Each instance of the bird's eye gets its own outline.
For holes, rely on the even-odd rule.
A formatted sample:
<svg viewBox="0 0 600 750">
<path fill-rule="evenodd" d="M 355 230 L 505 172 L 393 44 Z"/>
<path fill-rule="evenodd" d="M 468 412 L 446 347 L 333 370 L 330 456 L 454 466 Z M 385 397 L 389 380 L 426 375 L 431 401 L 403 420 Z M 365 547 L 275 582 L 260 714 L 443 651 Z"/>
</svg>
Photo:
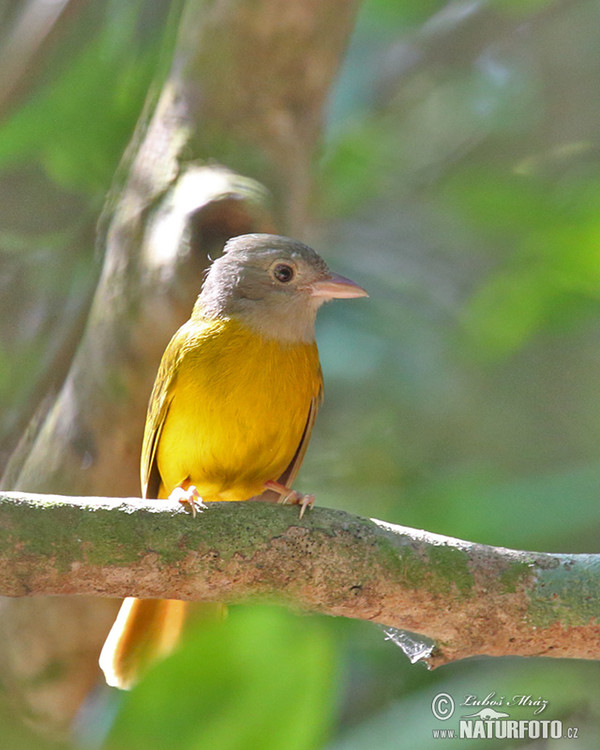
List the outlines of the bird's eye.
<svg viewBox="0 0 600 750">
<path fill-rule="evenodd" d="M 282 283 L 288 283 L 294 278 L 295 272 L 293 267 L 285 263 L 278 263 L 273 269 L 273 275 L 275 279 Z"/>
</svg>

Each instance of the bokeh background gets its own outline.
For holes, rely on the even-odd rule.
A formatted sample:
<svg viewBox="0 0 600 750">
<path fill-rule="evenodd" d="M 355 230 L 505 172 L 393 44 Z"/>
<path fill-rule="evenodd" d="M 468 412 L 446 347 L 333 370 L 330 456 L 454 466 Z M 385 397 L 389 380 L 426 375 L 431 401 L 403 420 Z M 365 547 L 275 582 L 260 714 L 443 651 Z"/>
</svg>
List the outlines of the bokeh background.
<svg viewBox="0 0 600 750">
<path fill-rule="evenodd" d="M 327 394 L 297 487 L 317 492 L 320 504 L 483 543 L 544 551 L 600 552 L 600 149 L 600 4 L 595 0 L 497 0 L 493 1 L 365 0 L 339 77 L 331 93 L 322 148 L 316 168 L 312 220 L 303 237 L 319 249 L 333 267 L 369 289 L 370 300 L 334 303 L 323 310 L 317 327 Z M 219 630 L 192 625 L 186 645 L 126 697 L 99 686 L 82 710 L 68 743 L 38 738 L 11 716 L 0 716 L 3 748 L 322 748 L 344 750 L 438 747 L 431 730 L 443 726 L 431 713 L 431 699 L 442 690 L 459 702 L 467 695 L 530 696 L 550 701 L 543 717 L 579 727 L 578 749 L 598 748 L 600 737 L 600 665 L 573 661 L 478 658 L 430 672 L 408 659 L 372 624 L 293 614 L 274 607 L 236 607 Z M 96 221 L 153 79 L 167 65 L 177 7 L 157 0 L 72 2 L 28 74 L 0 87 L 0 451 L 3 464 L 48 384 L 61 379 L 82 328 L 102 260 L 94 250 Z M 0 3 L 0 71 L 17 70 L 28 39 L 18 35 L 26 10 L 60 3 Z M 544 747 L 544 742 L 470 741 L 471 748 Z M 515 709 L 510 718 L 532 718 L 531 710 Z M 562 739 L 548 744 L 555 749 L 576 744 Z"/>
</svg>

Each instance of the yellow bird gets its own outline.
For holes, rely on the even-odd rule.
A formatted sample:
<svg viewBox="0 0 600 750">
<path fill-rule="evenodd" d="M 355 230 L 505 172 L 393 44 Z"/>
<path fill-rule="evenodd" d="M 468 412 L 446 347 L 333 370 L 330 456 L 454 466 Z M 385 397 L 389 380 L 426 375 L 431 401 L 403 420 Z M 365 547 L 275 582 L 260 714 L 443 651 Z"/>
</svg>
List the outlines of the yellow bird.
<svg viewBox="0 0 600 750">
<path fill-rule="evenodd" d="M 141 457 L 142 494 L 146 498 L 176 497 L 181 500 L 238 501 L 253 499 L 300 503 L 303 510 L 314 502 L 314 496 L 302 496 L 291 488 L 304 457 L 322 395 L 322 377 L 313 327 L 319 305 L 334 298 L 367 297 L 366 291 L 348 279 L 331 272 L 316 251 L 299 242 L 277 235 L 249 234 L 229 240 L 222 255 L 211 266 L 189 321 L 178 330 L 164 352 L 149 403 Z M 110 685 L 126 689 L 133 685 L 147 664 L 172 651 L 182 628 L 186 604 L 180 600 L 125 599 L 100 655 L 100 664 Z M 207 604 L 207 609 L 221 607 Z"/>
</svg>

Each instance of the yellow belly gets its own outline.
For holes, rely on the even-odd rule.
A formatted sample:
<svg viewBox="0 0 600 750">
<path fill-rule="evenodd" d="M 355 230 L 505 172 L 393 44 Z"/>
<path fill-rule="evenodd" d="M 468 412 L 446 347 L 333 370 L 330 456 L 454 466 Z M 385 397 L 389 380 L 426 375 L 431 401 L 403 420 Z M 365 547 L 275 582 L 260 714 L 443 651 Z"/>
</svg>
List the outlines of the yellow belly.
<svg viewBox="0 0 600 750">
<path fill-rule="evenodd" d="M 244 500 L 263 492 L 265 481 L 278 478 L 289 464 L 299 445 L 306 423 L 311 401 L 320 391 L 321 377 L 316 344 L 288 344 L 265 339 L 232 320 L 189 324 L 190 329 L 178 367 L 172 398 L 157 449 L 157 460 L 162 482 L 159 497 L 167 497 L 173 489 L 187 479 L 196 487 L 204 500 Z"/>
</svg>

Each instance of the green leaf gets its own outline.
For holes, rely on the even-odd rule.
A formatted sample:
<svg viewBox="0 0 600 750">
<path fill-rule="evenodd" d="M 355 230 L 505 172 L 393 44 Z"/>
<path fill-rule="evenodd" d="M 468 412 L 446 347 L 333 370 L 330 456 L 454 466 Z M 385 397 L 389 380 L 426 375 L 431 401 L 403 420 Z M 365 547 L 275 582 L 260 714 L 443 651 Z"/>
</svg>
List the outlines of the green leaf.
<svg viewBox="0 0 600 750">
<path fill-rule="evenodd" d="M 169 659 L 157 665 L 125 699 L 106 746 L 106 750 L 146 750 L 150 748 L 185 750 L 234 750 L 276 748 L 280 750 L 300 750 L 317 747 L 323 741 L 326 730 L 331 721 L 333 698 L 333 646 L 327 629 L 318 618 L 293 615 L 283 609 L 263 607 L 234 607 L 225 621 L 216 623 L 199 622 L 182 647 Z"/>
<path fill-rule="evenodd" d="M 14 167 L 30 160 L 40 160 L 51 178 L 64 187 L 95 191 L 105 189 L 131 135 L 149 86 L 157 67 L 161 45 L 160 34 L 150 43 L 137 40 L 136 19 L 140 2 L 112 5 L 105 22 L 94 38 L 52 75 L 47 83 L 40 89 L 0 127 L 0 168 Z"/>
</svg>

